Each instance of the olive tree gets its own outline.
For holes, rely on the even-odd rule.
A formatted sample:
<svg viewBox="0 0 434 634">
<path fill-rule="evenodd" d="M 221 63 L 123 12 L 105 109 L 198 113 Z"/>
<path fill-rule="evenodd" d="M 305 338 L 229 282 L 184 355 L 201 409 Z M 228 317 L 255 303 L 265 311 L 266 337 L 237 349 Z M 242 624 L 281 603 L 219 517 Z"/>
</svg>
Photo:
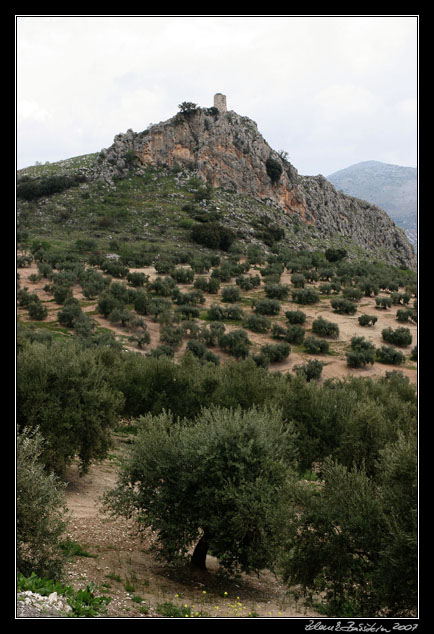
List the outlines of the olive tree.
<svg viewBox="0 0 434 634">
<path fill-rule="evenodd" d="M 33 572 L 38 575 L 56 579 L 62 575 L 64 560 L 61 544 L 67 525 L 67 512 L 63 492 L 64 487 L 57 477 L 45 471 L 41 456 L 46 443 L 37 428 L 32 430 L 27 429 L 17 434 L 16 453 L 17 453 L 16 470 L 16 538 L 17 570 L 26 576 Z"/>
<path fill-rule="evenodd" d="M 49 346 L 36 342 L 25 345 L 20 349 L 17 359 L 17 423 L 20 431 L 38 427 L 47 442 L 41 457 L 47 467 L 63 477 L 67 465 L 77 456 L 81 464 L 81 469 L 85 472 L 92 461 L 106 457 L 111 441 L 110 432 L 117 422 L 117 417 L 123 404 L 123 395 L 109 384 L 104 367 L 98 362 L 97 353 L 90 349 L 84 348 L 74 341 L 53 341 Z"/>
<path fill-rule="evenodd" d="M 374 473 L 370 477 L 363 467 L 348 467 L 327 458 L 323 466 L 321 487 L 310 488 L 300 484 L 294 488 L 294 497 L 298 503 L 299 515 L 289 517 L 287 547 L 282 549 L 281 571 L 287 585 L 300 584 L 305 591 L 320 593 L 327 616 L 388 617 L 407 617 L 416 614 L 418 597 L 417 498 L 417 437 L 400 434 L 396 440 L 386 444 L 379 454 Z"/>
<path fill-rule="evenodd" d="M 280 546 L 281 525 L 287 521 L 285 495 L 294 458 L 295 437 L 291 426 L 283 423 L 278 409 L 246 409 L 206 408 L 193 420 L 176 420 L 167 412 L 154 416 L 148 415 L 138 419 L 139 432 L 124 463 L 116 486 L 105 495 L 105 507 L 115 514 L 135 518 L 141 527 L 150 527 L 156 537 L 157 554 L 167 562 L 189 561 L 195 567 L 205 570 L 207 553 L 211 551 L 223 569 L 229 572 L 247 572 L 271 567 Z"/>
</svg>

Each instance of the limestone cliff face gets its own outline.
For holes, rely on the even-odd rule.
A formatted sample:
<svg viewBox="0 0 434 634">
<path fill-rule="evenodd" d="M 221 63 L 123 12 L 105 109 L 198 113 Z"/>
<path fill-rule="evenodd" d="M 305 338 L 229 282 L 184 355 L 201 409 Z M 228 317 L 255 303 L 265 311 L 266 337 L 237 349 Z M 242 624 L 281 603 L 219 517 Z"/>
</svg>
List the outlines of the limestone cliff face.
<svg viewBox="0 0 434 634">
<path fill-rule="evenodd" d="M 254 122 L 233 112 L 220 113 L 210 109 L 198 109 L 189 115 L 178 115 L 167 122 L 153 126 L 145 137 L 135 147 L 138 158 L 144 164 L 172 166 L 193 163 L 203 179 L 215 186 L 273 201 L 288 213 L 297 212 L 304 216 L 305 208 L 302 194 L 297 185 L 298 174 L 293 166 L 279 157 L 278 153 L 272 150 L 260 134 Z M 274 184 L 268 175 L 266 165 L 270 158 L 278 163 L 282 169 L 279 180 Z"/>
<path fill-rule="evenodd" d="M 128 162 L 125 157 L 136 156 L 143 166 L 193 166 L 204 181 L 222 189 L 245 194 L 270 204 L 285 214 L 297 216 L 303 223 L 311 225 L 325 236 L 341 236 L 370 251 L 378 256 L 390 252 L 389 261 L 416 269 L 416 259 L 414 250 L 403 231 L 397 227 L 387 214 L 376 206 L 336 191 L 333 185 L 321 176 L 300 176 L 292 164 L 270 147 L 259 132 L 255 122 L 232 111 L 227 112 L 214 108 L 197 108 L 188 112 L 180 113 L 166 121 L 152 126 L 143 133 L 135 133 L 130 130 L 125 134 L 117 135 L 112 146 L 105 151 L 99 170 L 102 176 L 110 179 L 110 175 L 122 176 L 128 172 Z"/>
</svg>

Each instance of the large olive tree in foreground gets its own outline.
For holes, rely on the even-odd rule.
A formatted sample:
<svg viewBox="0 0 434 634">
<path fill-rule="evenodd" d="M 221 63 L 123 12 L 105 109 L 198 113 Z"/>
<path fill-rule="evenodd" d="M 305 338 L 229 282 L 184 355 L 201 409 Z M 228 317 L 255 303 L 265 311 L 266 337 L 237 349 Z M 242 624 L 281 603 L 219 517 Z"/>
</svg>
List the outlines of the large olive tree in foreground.
<svg viewBox="0 0 434 634">
<path fill-rule="evenodd" d="M 206 555 L 210 553 L 217 557 L 222 568 L 230 572 L 259 570 L 272 565 L 279 545 L 280 523 L 286 521 L 288 509 L 283 504 L 293 457 L 294 440 L 291 427 L 283 424 L 278 411 L 264 409 L 236 410 L 213 408 L 203 410 L 194 421 L 175 421 L 169 413 L 139 418 L 140 431 L 121 472 L 117 486 L 106 495 L 106 506 L 117 514 L 136 517 L 142 527 L 150 527 L 157 536 L 159 554 L 165 561 L 172 562 L 191 557 L 191 563 L 201 569 L 205 569 Z"/>
</svg>

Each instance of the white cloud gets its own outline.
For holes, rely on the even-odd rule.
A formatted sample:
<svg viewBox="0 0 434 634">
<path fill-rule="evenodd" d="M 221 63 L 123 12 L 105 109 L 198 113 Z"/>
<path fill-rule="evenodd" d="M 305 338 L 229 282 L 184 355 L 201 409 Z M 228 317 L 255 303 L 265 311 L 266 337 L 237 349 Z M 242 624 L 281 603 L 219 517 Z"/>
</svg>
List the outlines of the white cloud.
<svg viewBox="0 0 434 634">
<path fill-rule="evenodd" d="M 31 121 L 39 123 L 46 121 L 52 114 L 46 109 L 42 107 L 37 103 L 33 101 L 26 100 L 22 100 L 17 103 L 17 116 L 18 124 L 24 123 L 27 121 Z"/>
<path fill-rule="evenodd" d="M 369 90 L 361 86 L 345 83 L 347 84 L 333 85 L 326 88 L 315 96 L 314 101 L 319 110 L 318 117 L 326 121 L 342 121 L 342 119 L 371 116 L 376 114 L 381 110 L 383 103 L 381 96 L 375 95 Z"/>
<path fill-rule="evenodd" d="M 417 21 L 410 16 L 23 16 L 17 21 L 17 151 L 19 168 L 34 155 L 34 160 L 57 160 L 82 153 L 94 152 L 109 145 L 116 134 L 130 128 L 141 131 L 150 123 L 164 120 L 175 114 L 181 101 L 193 101 L 202 106 L 211 106 L 214 92 L 227 94 L 228 107 L 256 121 L 261 132 L 273 148 L 286 150 L 300 173 L 328 173 L 344 166 L 350 153 L 371 151 L 369 158 L 380 160 L 381 153 L 391 152 L 414 157 L 417 143 L 415 128 L 417 101 Z M 399 134 L 404 121 L 406 133 Z"/>
</svg>

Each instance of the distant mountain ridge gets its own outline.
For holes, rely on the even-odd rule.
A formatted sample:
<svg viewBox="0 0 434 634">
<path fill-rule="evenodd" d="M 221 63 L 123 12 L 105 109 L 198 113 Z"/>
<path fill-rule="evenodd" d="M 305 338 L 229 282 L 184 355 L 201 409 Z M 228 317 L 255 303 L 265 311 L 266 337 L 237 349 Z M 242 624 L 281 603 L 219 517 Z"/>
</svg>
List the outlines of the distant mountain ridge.
<svg viewBox="0 0 434 634">
<path fill-rule="evenodd" d="M 384 209 L 397 225 L 404 229 L 410 241 L 415 245 L 417 240 L 417 196 L 418 192 L 417 179 L 417 168 L 396 165 L 372 160 L 357 163 L 348 167 L 330 174 L 327 178 L 335 187 L 345 193 L 367 201 Z"/>
</svg>

